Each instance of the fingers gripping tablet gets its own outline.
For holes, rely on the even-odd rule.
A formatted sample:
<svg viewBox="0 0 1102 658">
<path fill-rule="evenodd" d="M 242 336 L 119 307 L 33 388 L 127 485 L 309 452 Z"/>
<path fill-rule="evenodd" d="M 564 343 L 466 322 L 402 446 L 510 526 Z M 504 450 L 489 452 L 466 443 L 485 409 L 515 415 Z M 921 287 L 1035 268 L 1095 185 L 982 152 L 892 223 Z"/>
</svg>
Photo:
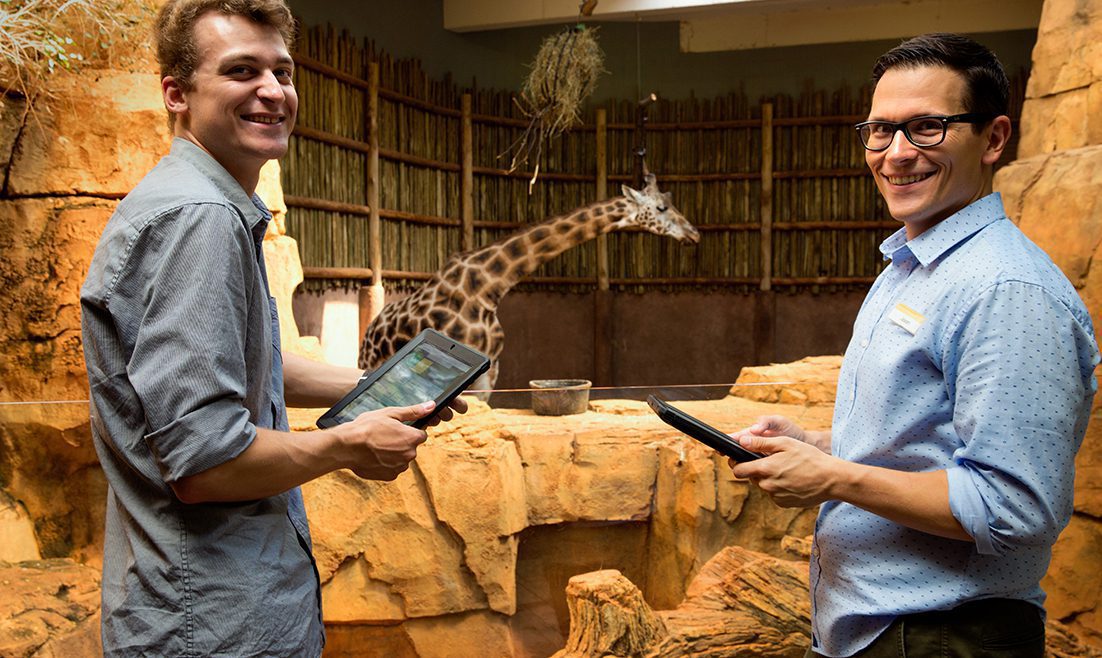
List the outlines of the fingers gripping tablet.
<svg viewBox="0 0 1102 658">
<path fill-rule="evenodd" d="M 353 390 L 318 419 L 317 426 L 327 428 L 352 420 L 362 413 L 386 407 L 408 406 L 434 399 L 437 410 L 446 405 L 489 368 L 489 359 L 479 352 L 430 329 L 426 329 L 404 346 L 376 370 L 366 375 Z M 421 427 L 431 419 L 431 415 L 410 423 L 415 427 Z"/>
<path fill-rule="evenodd" d="M 726 456 L 739 462 L 751 461 L 765 456 L 745 449 L 736 441 L 726 434 L 702 422 L 698 419 L 676 408 L 654 395 L 649 395 L 647 401 L 651 408 L 663 421 L 694 439 L 708 446 Z"/>
</svg>

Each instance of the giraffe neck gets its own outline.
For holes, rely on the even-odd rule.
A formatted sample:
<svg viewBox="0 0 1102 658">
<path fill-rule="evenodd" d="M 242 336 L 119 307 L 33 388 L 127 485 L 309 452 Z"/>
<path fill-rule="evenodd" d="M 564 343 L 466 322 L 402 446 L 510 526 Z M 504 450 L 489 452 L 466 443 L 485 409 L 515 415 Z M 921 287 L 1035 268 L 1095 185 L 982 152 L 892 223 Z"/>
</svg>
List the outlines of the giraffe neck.
<svg viewBox="0 0 1102 658">
<path fill-rule="evenodd" d="M 464 265 L 481 269 L 482 289 L 466 291 L 494 305 L 516 284 L 543 264 L 567 250 L 621 226 L 629 219 L 632 206 L 622 197 L 615 197 L 579 209 L 568 214 L 555 217 L 516 233 L 485 247 L 466 254 L 463 259 Z"/>
</svg>

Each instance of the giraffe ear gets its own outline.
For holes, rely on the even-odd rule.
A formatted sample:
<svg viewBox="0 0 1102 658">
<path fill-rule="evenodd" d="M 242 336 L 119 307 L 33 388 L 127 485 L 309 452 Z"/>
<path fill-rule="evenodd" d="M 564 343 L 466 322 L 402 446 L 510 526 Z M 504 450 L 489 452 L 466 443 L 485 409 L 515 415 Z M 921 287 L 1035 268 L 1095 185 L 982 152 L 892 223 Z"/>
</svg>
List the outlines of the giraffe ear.
<svg viewBox="0 0 1102 658">
<path fill-rule="evenodd" d="M 636 190 L 626 185 L 622 185 L 621 188 L 624 196 L 638 205 L 643 205 L 644 201 L 644 198 L 642 194 Z"/>
</svg>

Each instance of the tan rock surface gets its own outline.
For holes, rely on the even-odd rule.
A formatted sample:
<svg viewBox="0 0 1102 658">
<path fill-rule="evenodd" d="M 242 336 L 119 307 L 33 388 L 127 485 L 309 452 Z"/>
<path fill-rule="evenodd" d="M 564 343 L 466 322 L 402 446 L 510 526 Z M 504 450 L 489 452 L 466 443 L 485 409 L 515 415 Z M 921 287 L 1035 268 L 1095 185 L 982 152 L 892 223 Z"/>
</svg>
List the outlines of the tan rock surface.
<svg viewBox="0 0 1102 658">
<path fill-rule="evenodd" d="M 570 634 L 564 649 L 554 654 L 553 658 L 585 658 L 591 656 L 639 656 L 650 646 L 668 635 L 665 625 L 644 600 L 641 592 L 616 570 L 603 570 L 579 575 L 570 579 L 566 592 L 570 614 Z"/>
<path fill-rule="evenodd" d="M 68 557 L 98 563 L 102 546 L 104 505 L 106 484 L 92 445 L 87 402 L 74 404 L 28 405 L 0 405 L 0 490 L 23 507 L 32 522 L 39 552 L 43 557 Z"/>
<path fill-rule="evenodd" d="M 0 562 L 16 563 L 24 561 L 41 559 L 35 534 L 33 522 L 22 505 L 0 490 Z"/>
<path fill-rule="evenodd" d="M 100 599 L 98 570 L 72 561 L 60 559 L 16 564 L 0 563 L 0 585 L 5 593 L 0 598 L 0 656 L 7 658 L 70 658 L 76 656 L 92 658 L 101 655 L 99 644 L 99 607 Z"/>
<path fill-rule="evenodd" d="M 1046 0 L 1033 54 L 1033 65 L 1022 115 L 1018 160 L 999 170 L 994 189 L 1001 191 L 1008 213 L 1031 239 L 1048 252 L 1080 292 L 1094 321 L 1096 332 L 1102 325 L 1102 269 L 1092 266 L 1102 244 L 1102 133 L 1102 0 Z M 1099 640 L 1102 636 L 1096 565 L 1102 550 L 1102 399 L 1096 396 L 1092 418 L 1076 461 L 1075 516 L 1055 546 L 1053 560 L 1043 585 L 1049 593 L 1050 620 L 1065 622 L 1071 630 Z"/>
<path fill-rule="evenodd" d="M 508 617 L 488 611 L 478 611 L 449 617 L 410 620 L 403 625 L 415 650 L 417 658 L 453 658 L 463 656 L 505 657 L 514 655 L 513 640 L 508 621 Z"/>
<path fill-rule="evenodd" d="M 27 105 L 24 99 L 0 94 L 0 175 L 6 176 L 11 162 L 12 152 L 19 134 L 24 124 Z"/>
<path fill-rule="evenodd" d="M 1033 53 L 1033 62 L 1026 94 L 1028 100 L 1058 94 L 1085 87 L 1102 79 L 1102 3 L 1097 0 L 1046 0 L 1043 6 L 1037 41 Z M 1028 157 L 1036 154 L 1030 153 L 1021 156 Z"/>
<path fill-rule="evenodd" d="M 85 198 L 25 199 L 0 201 L 0 283 L 0 378 L 0 401 L 82 400 L 88 397 L 80 333 L 79 291 L 99 235 L 114 207 L 114 202 Z"/>
<path fill-rule="evenodd" d="M 735 384 L 730 391 L 730 395 L 763 402 L 799 405 L 825 405 L 834 403 L 838 375 L 842 360 L 842 356 L 813 356 L 792 363 L 743 368 Z"/>
<path fill-rule="evenodd" d="M 50 194 L 64 195 L 83 194 L 124 195 L 167 153 L 171 139 L 157 74 L 88 69 L 77 75 L 59 76 L 55 81 L 57 99 L 47 112 L 39 112 L 28 122 L 16 147 L 9 180 L 8 193 L 16 196 Z"/>
</svg>

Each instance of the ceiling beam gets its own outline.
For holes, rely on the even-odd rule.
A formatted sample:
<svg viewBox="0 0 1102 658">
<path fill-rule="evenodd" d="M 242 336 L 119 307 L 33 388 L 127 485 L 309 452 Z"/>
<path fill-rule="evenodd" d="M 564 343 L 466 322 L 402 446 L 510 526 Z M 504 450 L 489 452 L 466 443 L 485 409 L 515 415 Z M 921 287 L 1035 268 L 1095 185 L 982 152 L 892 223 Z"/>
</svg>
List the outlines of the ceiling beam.
<svg viewBox="0 0 1102 658">
<path fill-rule="evenodd" d="M 797 6 L 791 4 L 768 11 L 746 6 L 689 18 L 680 24 L 680 44 L 682 52 L 703 52 L 752 49 L 770 47 L 866 41 L 903 38 L 927 32 L 977 33 L 1038 28 L 1043 0 L 911 0 L 907 2 L 881 2 L 873 4 L 822 2 Z"/>
<path fill-rule="evenodd" d="M 1043 0 L 599 0 L 589 21 L 679 21 L 681 52 L 707 52 L 785 46 L 895 39 L 932 31 L 975 33 L 1038 28 Z M 578 19 L 579 0 L 443 0 L 444 28 L 458 33 L 536 25 L 569 23 Z"/>
<path fill-rule="evenodd" d="M 466 32 L 547 24 L 566 23 L 577 20 L 579 16 L 579 0 L 443 0 L 444 28 L 456 32 Z M 599 0 L 590 20 L 663 20 L 676 21 L 688 15 L 722 6 L 770 3 L 779 0 Z"/>
</svg>

